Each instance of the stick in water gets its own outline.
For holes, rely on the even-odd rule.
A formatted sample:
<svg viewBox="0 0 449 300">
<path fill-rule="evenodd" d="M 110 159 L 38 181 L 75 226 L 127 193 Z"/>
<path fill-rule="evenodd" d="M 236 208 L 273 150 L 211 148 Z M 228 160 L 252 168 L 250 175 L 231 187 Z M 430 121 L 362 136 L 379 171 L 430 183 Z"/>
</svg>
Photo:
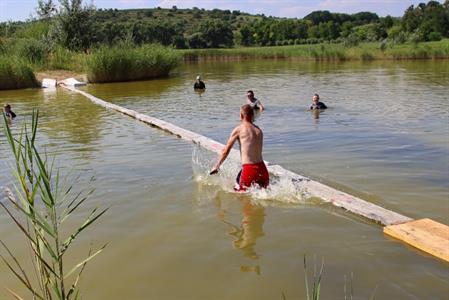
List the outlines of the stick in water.
<svg viewBox="0 0 449 300">
<path fill-rule="evenodd" d="M 213 175 L 214 175 L 218 173 L 218 171 L 219 170 L 215 169 L 213 170 L 208 174 Z"/>
</svg>

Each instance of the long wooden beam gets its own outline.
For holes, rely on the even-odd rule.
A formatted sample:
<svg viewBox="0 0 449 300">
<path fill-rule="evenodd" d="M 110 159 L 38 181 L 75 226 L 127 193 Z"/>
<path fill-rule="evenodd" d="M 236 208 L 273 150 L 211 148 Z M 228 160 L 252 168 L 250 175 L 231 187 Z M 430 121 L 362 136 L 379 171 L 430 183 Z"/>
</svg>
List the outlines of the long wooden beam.
<svg viewBox="0 0 449 300">
<path fill-rule="evenodd" d="M 269 172 L 277 176 L 289 176 L 298 187 L 305 188 L 311 196 L 321 198 L 324 202 L 328 202 L 335 206 L 343 208 L 351 212 L 382 224 L 385 225 L 399 224 L 413 220 L 412 219 L 381 207 L 325 185 L 321 183 L 308 178 L 285 169 L 278 165 L 273 165 L 267 162 L 267 167 Z M 220 154 L 223 149 L 224 145 L 211 139 L 191 131 L 182 128 L 165 121 L 107 102 L 88 93 L 77 89 L 71 86 L 63 86 L 66 88 L 77 93 L 81 94 L 89 99 L 93 102 L 106 108 L 114 110 L 141 121 L 152 126 L 154 126 L 175 135 L 184 140 L 197 144 L 206 149 L 214 152 Z M 233 149 L 231 155 L 233 159 L 239 159 L 239 154 L 237 150 Z"/>
<path fill-rule="evenodd" d="M 449 227 L 429 219 L 420 220 L 416 221 L 408 217 L 389 210 L 333 188 L 290 171 L 278 165 L 273 165 L 266 161 L 269 172 L 278 177 L 287 176 L 292 179 L 292 183 L 299 189 L 306 189 L 307 193 L 313 197 L 317 197 L 326 202 L 355 214 L 384 225 L 384 232 L 389 235 L 401 240 L 419 249 L 446 261 L 449 259 L 448 247 L 449 243 Z M 218 154 L 222 152 L 224 145 L 218 142 L 196 133 L 182 128 L 165 121 L 142 114 L 137 112 L 102 100 L 86 92 L 79 90 L 74 86 L 64 85 L 66 89 L 80 94 L 88 98 L 93 102 L 106 108 L 114 110 L 153 126 L 157 127 L 187 141 L 200 145 L 202 147 Z M 230 156 L 234 159 L 239 160 L 239 154 L 237 150 L 232 149 Z"/>
</svg>

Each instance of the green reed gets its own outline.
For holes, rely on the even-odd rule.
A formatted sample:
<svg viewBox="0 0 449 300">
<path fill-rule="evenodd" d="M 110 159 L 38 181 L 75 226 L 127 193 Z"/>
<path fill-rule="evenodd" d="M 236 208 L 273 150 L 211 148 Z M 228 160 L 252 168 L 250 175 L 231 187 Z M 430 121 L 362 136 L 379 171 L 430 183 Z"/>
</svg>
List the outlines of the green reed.
<svg viewBox="0 0 449 300">
<path fill-rule="evenodd" d="M 102 251 L 106 245 L 95 251 L 89 250 L 86 257 L 72 267 L 68 269 L 65 263 L 68 251 L 79 234 L 92 225 L 108 209 L 93 209 L 82 224 L 77 227 L 74 231 L 67 235 L 62 234 L 65 222 L 73 215 L 88 198 L 92 191 L 73 194 L 72 190 L 73 185 L 63 189 L 60 183 L 60 172 L 54 170 L 54 159 L 51 163 L 37 148 L 36 144 L 39 112 L 33 112 L 30 132 L 25 124 L 16 139 L 12 134 L 8 120 L 4 114 L 4 130 L 15 161 L 13 171 L 16 181 L 14 194 L 9 190 L 5 190 L 8 203 L 0 203 L 16 226 L 19 232 L 23 234 L 32 254 L 32 260 L 33 272 L 25 270 L 24 265 L 14 253 L 14 249 L 9 248 L 1 238 L 0 242 L 4 249 L 4 253 L 0 253 L 0 257 L 9 269 L 30 293 L 33 299 L 76 299 L 80 297 L 78 285 L 80 278 L 88 262 Z M 16 299 L 24 299 L 15 292 L 8 289 Z M 32 279 L 31 274 L 35 274 L 36 280 Z"/>
<path fill-rule="evenodd" d="M 306 255 L 304 255 L 303 262 L 304 277 L 305 289 L 305 295 L 304 299 L 309 300 L 320 300 L 321 283 L 324 266 L 324 261 L 322 261 L 320 269 L 318 271 L 316 263 L 314 266 L 313 276 L 311 279 L 311 292 L 309 289 L 309 277 L 306 258 Z M 282 295 L 282 300 L 286 300 L 287 299 L 286 295 L 282 292 L 281 297 Z"/>
<path fill-rule="evenodd" d="M 321 283 L 324 267 L 324 260 L 322 260 L 320 269 L 318 271 L 316 263 L 314 266 L 313 276 L 311 279 L 311 292 L 309 286 L 309 274 L 307 266 L 306 255 L 304 255 L 303 264 L 304 275 L 305 289 L 305 295 L 303 299 L 308 300 L 320 300 Z M 344 287 L 344 300 L 353 300 L 354 295 L 353 282 L 353 274 L 352 272 L 349 279 L 344 275 L 345 282 Z M 377 290 L 377 285 L 370 298 L 370 300 L 374 300 L 375 294 Z M 282 292 L 281 296 L 283 300 L 287 300 L 286 295 Z"/>
<path fill-rule="evenodd" d="M 416 44 L 412 43 L 400 44 L 385 41 L 379 42 L 362 43 L 356 46 L 347 47 L 342 43 L 338 44 L 330 43 L 261 47 L 241 47 L 229 49 L 199 49 L 177 50 L 182 53 L 185 61 L 206 60 L 225 60 L 248 59 L 292 59 L 321 61 L 370 60 L 395 59 L 432 59 L 449 58 L 449 39 L 445 39 L 435 42 L 424 42 Z"/>
<path fill-rule="evenodd" d="M 149 79 L 158 77 L 167 76 L 172 69 L 178 65 L 180 56 L 173 49 L 154 44 L 138 46 L 129 45 L 124 43 L 119 45 L 110 47 L 104 46 L 94 50 L 88 59 L 87 68 L 88 78 L 90 82 L 112 82 L 127 81 Z"/>
<path fill-rule="evenodd" d="M 5 55 L 0 55 L 0 90 L 11 89 L 18 89 L 23 88 L 34 87 L 38 86 L 38 81 L 37 81 L 32 69 L 26 60 L 17 57 Z"/>
</svg>

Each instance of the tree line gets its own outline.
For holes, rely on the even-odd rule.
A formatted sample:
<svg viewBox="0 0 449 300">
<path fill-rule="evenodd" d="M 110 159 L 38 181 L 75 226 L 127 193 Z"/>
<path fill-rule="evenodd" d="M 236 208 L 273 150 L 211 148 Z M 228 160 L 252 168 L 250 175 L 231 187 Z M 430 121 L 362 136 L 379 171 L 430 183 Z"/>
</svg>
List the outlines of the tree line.
<svg viewBox="0 0 449 300">
<path fill-rule="evenodd" d="M 266 46 L 320 43 L 324 42 L 343 43 L 352 47 L 361 42 L 391 41 L 395 43 L 430 41 L 449 37 L 449 0 L 443 2 L 431 1 L 407 8 L 401 19 L 389 16 L 382 17 L 370 12 L 361 12 L 353 14 L 333 13 L 326 11 L 314 11 L 302 19 L 292 18 L 280 18 L 262 15 L 252 15 L 234 10 L 206 10 L 197 8 L 189 9 L 178 9 L 175 5 L 170 9 L 155 8 L 149 9 L 120 10 L 114 9 L 97 9 L 92 5 L 83 4 L 83 0 L 38 0 L 37 17 L 26 22 L 5 22 L 0 24 L 0 37 L 34 38 L 43 41 L 47 45 L 58 44 L 71 50 L 84 51 L 102 45 L 112 45 L 125 41 L 138 45 L 150 43 L 158 43 L 180 49 L 189 48 L 227 48 L 239 46 Z"/>
</svg>

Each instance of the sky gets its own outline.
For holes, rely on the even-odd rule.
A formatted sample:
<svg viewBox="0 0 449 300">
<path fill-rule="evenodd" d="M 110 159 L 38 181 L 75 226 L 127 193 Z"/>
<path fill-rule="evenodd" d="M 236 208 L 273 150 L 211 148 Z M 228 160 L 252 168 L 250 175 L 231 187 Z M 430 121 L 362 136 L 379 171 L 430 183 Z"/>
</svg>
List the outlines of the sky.
<svg viewBox="0 0 449 300">
<path fill-rule="evenodd" d="M 114 8 L 121 9 L 144 8 L 153 8 L 155 7 L 170 8 L 175 5 L 179 8 L 190 8 L 195 7 L 207 9 L 212 9 L 216 8 L 221 9 L 237 10 L 254 14 L 265 14 L 266 16 L 287 17 L 294 17 L 301 18 L 313 11 L 320 10 L 328 10 L 332 12 L 347 13 L 351 14 L 362 11 L 368 11 L 376 13 L 380 16 L 402 16 L 405 9 L 411 5 L 416 5 L 422 2 L 429 2 L 426 0 L 92 0 L 84 0 L 84 4 L 92 2 L 98 8 Z M 31 17 L 36 15 L 35 10 L 37 6 L 37 0 L 0 0 L 0 22 L 9 21 L 23 21 Z M 438 1 L 442 4 L 443 0 Z"/>
</svg>

